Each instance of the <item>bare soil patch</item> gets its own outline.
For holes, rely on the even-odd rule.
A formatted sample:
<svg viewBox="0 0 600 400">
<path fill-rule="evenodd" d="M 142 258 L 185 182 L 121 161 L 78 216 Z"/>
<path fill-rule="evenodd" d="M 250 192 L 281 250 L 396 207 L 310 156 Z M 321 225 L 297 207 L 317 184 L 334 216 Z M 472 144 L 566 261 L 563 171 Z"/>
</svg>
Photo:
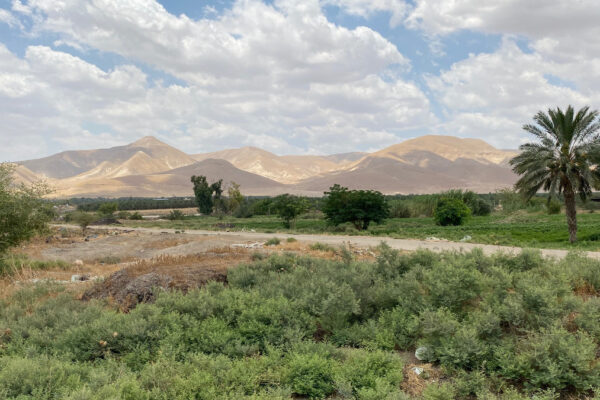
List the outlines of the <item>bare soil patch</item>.
<svg viewBox="0 0 600 400">
<path fill-rule="evenodd" d="M 154 301 L 157 289 L 170 290 L 180 290 L 184 292 L 200 287 L 210 281 L 227 282 L 227 268 L 251 260 L 251 253 L 245 249 L 220 248 L 194 255 L 180 256 L 163 255 L 152 259 L 140 260 L 112 274 L 104 280 L 95 284 L 83 293 L 82 300 L 88 300 L 94 298 L 113 300 L 123 311 L 129 311 L 141 302 L 149 302 Z"/>
</svg>

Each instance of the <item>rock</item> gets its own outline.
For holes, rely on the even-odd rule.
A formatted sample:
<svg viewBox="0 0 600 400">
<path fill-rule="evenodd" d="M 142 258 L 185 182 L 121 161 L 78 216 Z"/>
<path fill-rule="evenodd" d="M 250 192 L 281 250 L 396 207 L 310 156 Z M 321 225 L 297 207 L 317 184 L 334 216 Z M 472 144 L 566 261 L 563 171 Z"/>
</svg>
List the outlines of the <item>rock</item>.
<svg viewBox="0 0 600 400">
<path fill-rule="evenodd" d="M 470 240 L 473 238 L 469 235 L 467 235 L 463 237 L 460 241 L 461 242 L 465 242 Z"/>
</svg>

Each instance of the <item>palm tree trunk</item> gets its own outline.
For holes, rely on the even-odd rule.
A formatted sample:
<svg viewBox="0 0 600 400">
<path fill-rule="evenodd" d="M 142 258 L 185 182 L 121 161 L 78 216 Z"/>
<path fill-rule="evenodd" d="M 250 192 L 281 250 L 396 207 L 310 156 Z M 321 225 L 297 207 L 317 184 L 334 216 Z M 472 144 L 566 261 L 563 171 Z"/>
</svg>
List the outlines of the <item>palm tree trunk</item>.
<svg viewBox="0 0 600 400">
<path fill-rule="evenodd" d="M 568 184 L 564 191 L 566 215 L 569 232 L 569 241 L 573 244 L 577 239 L 577 231 L 576 210 L 576 206 L 575 195 L 571 186 Z"/>
</svg>

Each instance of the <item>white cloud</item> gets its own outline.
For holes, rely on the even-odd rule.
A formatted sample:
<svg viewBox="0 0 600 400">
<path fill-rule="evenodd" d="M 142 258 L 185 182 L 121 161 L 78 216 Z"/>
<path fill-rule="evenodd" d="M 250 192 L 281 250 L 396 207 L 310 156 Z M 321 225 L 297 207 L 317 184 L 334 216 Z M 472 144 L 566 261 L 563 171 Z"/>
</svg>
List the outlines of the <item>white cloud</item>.
<svg viewBox="0 0 600 400">
<path fill-rule="evenodd" d="M 450 134 L 472 137 L 481 137 L 502 148 L 514 147 L 528 137 L 520 127 L 525 123 L 529 123 L 537 111 L 571 104 L 578 106 L 589 104 L 592 98 L 568 87 L 554 85 L 549 82 L 546 76 L 557 70 L 554 64 L 545 60 L 541 55 L 524 53 L 513 41 L 506 39 L 498 51 L 490 54 L 471 55 L 468 59 L 455 63 L 450 70 L 444 71 L 438 76 L 429 76 L 426 80 L 447 114 L 447 119 L 439 128 Z"/>
<path fill-rule="evenodd" d="M 143 135 L 156 135 L 191 153 L 245 145 L 261 145 L 277 153 L 347 151 L 384 146 L 398 141 L 397 133 L 416 127 L 428 126 L 436 121 L 429 109 L 429 101 L 416 85 L 399 77 L 398 72 L 411 67 L 396 47 L 376 32 L 362 26 L 352 30 L 328 23 L 317 1 L 278 1 L 272 6 L 253 0 L 243 0 L 215 20 L 194 21 L 184 16 L 175 17 L 152 0 L 135 0 L 124 2 L 66 0 L 59 3 L 48 0 L 31 0 L 18 6 L 33 15 L 34 33 L 55 32 L 60 38 L 59 42 L 118 54 L 164 71 L 184 81 L 185 85 L 164 85 L 132 65 L 119 65 L 107 71 L 74 56 L 43 46 L 30 46 L 21 60 L 3 47 L 0 58 L 0 80 L 6 93 L 0 92 L 0 103 L 11 103 L 8 111 L 0 111 L 0 117 L 12 121 L 10 134 L 16 143 L 11 148 L 22 148 L 18 142 L 43 137 L 47 148 L 55 142 L 67 148 L 97 147 L 99 137 L 108 144 L 134 140 Z M 31 158 L 40 154 L 26 155 L 0 150 L 0 158 Z"/>
<path fill-rule="evenodd" d="M 0 23 L 4 23 L 11 27 L 16 27 L 23 28 L 23 26 L 19 19 L 14 16 L 11 12 L 5 9 L 0 8 Z"/>
</svg>

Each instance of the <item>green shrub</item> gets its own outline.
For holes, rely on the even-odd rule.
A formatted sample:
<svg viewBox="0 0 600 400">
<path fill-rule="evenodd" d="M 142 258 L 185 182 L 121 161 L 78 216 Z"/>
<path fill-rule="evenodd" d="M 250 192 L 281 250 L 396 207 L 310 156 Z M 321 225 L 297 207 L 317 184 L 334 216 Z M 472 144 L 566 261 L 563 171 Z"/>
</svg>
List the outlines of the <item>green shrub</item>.
<svg viewBox="0 0 600 400">
<path fill-rule="evenodd" d="M 114 213 L 118 211 L 118 203 L 114 202 L 106 202 L 101 204 L 98 208 L 98 212 L 101 216 L 106 217 L 112 217 Z"/>
<path fill-rule="evenodd" d="M 306 396 L 310 398 L 321 399 L 331 395 L 334 391 L 334 382 L 333 365 L 331 360 L 318 354 L 300 354 L 296 353 L 291 355 L 288 365 L 288 370 L 285 377 L 285 381 L 292 389 L 293 393 L 302 396 Z"/>
<path fill-rule="evenodd" d="M 129 217 L 130 220 L 142 220 L 143 218 L 143 216 L 138 212 L 133 212 Z"/>
<path fill-rule="evenodd" d="M 456 388 L 452 384 L 448 382 L 442 383 L 434 383 L 430 384 L 424 389 L 423 394 L 423 400 L 451 400 L 455 398 L 456 392 Z"/>
<path fill-rule="evenodd" d="M 554 199 L 548 201 L 546 205 L 547 212 L 550 216 L 551 215 L 559 214 L 561 210 L 561 203 L 558 201 Z"/>
<path fill-rule="evenodd" d="M 293 237 L 288 237 L 286 240 L 286 242 L 290 243 L 297 242 L 297 241 L 298 240 Z"/>
<path fill-rule="evenodd" d="M 596 361 L 597 346 L 589 335 L 583 332 L 571 333 L 562 328 L 553 327 L 532 333 L 525 338 L 516 340 L 516 342 L 507 342 L 497 350 L 498 363 L 500 372 L 504 377 L 517 381 L 525 382 L 526 386 L 533 388 L 552 388 L 560 390 L 570 387 L 580 390 L 588 390 L 597 385 L 600 371 Z"/>
<path fill-rule="evenodd" d="M 172 221 L 179 220 L 184 220 L 185 218 L 185 214 L 180 210 L 171 210 L 167 216 L 166 217 L 167 219 Z"/>
<path fill-rule="evenodd" d="M 437 225 L 446 226 L 453 225 L 455 226 L 463 224 L 471 214 L 470 210 L 462 200 L 444 198 L 439 200 L 434 213 L 434 219 Z"/>
<path fill-rule="evenodd" d="M 281 242 L 282 241 L 278 238 L 274 237 L 265 242 L 265 245 L 268 246 L 275 246 L 280 244 Z"/>
</svg>

